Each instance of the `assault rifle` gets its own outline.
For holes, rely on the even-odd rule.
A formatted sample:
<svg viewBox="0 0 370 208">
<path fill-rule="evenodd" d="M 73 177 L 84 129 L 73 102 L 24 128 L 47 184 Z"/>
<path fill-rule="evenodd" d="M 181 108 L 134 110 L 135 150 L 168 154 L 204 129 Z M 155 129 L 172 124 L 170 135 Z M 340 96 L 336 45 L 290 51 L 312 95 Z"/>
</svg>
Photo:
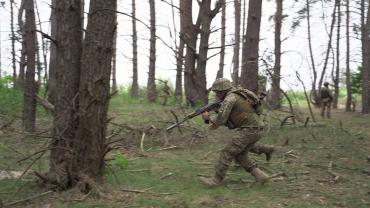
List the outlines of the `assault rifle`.
<svg viewBox="0 0 370 208">
<path fill-rule="evenodd" d="M 222 101 L 217 101 L 208 104 L 198 109 L 197 109 L 188 115 L 183 119 L 180 121 L 176 123 L 171 125 L 172 126 L 167 127 L 166 131 L 168 131 L 176 127 L 177 127 L 186 121 L 195 117 L 203 113 L 204 112 L 208 112 L 214 110 L 215 110 L 220 107 L 220 105 Z"/>
</svg>

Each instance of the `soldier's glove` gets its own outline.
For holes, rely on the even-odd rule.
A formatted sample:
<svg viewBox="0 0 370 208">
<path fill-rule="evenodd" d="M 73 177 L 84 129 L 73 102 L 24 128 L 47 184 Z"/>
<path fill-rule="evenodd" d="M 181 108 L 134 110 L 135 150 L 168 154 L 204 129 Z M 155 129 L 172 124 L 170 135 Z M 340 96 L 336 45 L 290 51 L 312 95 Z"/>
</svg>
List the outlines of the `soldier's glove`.
<svg viewBox="0 0 370 208">
<path fill-rule="evenodd" d="M 210 121 L 209 112 L 205 111 L 207 112 L 204 112 L 202 113 L 202 117 L 205 123 L 208 124 L 209 124 Z"/>
</svg>

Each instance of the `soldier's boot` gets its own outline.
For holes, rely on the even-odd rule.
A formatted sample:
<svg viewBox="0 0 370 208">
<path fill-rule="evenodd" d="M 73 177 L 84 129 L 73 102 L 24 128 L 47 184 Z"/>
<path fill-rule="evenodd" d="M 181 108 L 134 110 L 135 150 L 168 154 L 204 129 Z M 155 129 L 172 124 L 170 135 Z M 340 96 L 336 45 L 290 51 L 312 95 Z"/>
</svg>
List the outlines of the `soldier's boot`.
<svg viewBox="0 0 370 208">
<path fill-rule="evenodd" d="M 201 182 L 206 185 L 209 186 L 213 187 L 217 186 L 221 184 L 222 179 L 218 178 L 220 177 L 212 176 L 214 177 L 200 177 Z"/>
<path fill-rule="evenodd" d="M 272 157 L 272 155 L 275 150 L 276 149 L 272 146 L 267 146 L 266 149 L 267 150 L 263 153 L 265 153 L 266 161 L 270 161 Z"/>
<path fill-rule="evenodd" d="M 253 168 L 251 172 L 251 174 L 255 177 L 256 181 L 257 182 L 263 184 L 269 181 L 269 176 L 261 170 L 258 168 Z"/>
</svg>

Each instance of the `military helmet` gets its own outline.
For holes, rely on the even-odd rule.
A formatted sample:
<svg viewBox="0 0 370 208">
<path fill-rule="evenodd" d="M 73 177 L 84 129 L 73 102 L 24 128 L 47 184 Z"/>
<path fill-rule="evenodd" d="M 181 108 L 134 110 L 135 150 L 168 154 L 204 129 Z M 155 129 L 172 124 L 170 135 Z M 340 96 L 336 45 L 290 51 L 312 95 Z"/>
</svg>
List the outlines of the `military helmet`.
<svg viewBox="0 0 370 208">
<path fill-rule="evenodd" d="M 325 86 L 329 86 L 329 83 L 328 82 L 324 82 L 323 86 L 324 85 Z"/>
<path fill-rule="evenodd" d="M 231 83 L 228 79 L 224 78 L 219 78 L 217 79 L 216 79 L 212 86 L 212 91 L 224 91 L 228 90 L 232 88 L 232 84 Z"/>
</svg>

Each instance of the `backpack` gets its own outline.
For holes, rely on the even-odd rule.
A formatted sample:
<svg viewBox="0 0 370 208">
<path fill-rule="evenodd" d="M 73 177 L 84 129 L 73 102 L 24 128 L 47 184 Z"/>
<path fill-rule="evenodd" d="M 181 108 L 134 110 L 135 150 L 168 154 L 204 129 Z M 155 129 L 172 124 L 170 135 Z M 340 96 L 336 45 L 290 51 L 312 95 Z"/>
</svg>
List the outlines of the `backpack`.
<svg viewBox="0 0 370 208">
<path fill-rule="evenodd" d="M 262 113 L 262 106 L 260 98 L 253 92 L 247 89 L 240 87 L 237 88 L 231 91 L 231 93 L 234 93 L 239 95 L 245 99 L 251 104 L 257 115 L 261 115 Z"/>
</svg>

